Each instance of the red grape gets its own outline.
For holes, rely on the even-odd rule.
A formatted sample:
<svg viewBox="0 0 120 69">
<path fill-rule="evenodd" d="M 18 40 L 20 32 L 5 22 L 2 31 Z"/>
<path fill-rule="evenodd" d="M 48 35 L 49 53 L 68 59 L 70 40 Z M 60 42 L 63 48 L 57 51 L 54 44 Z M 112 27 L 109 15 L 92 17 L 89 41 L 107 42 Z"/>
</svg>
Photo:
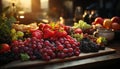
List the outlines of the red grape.
<svg viewBox="0 0 120 69">
<path fill-rule="evenodd" d="M 80 52 L 79 51 L 75 51 L 75 55 L 78 56 L 79 56 Z"/>
<path fill-rule="evenodd" d="M 52 52 L 51 57 L 53 60 L 56 56 L 56 54 L 54 53 L 53 54 Z"/>
<path fill-rule="evenodd" d="M 53 51 L 50 49 L 48 49 L 47 52 L 49 56 L 52 55 Z"/>
<path fill-rule="evenodd" d="M 68 48 L 71 48 L 71 44 L 66 44 L 67 49 Z"/>
<path fill-rule="evenodd" d="M 66 49 L 65 47 L 63 50 L 64 53 L 67 53 L 68 51 L 67 47 Z"/>
<path fill-rule="evenodd" d="M 60 54 L 60 58 L 65 58 L 66 57 L 65 53 L 61 52 Z"/>
<path fill-rule="evenodd" d="M 50 56 L 45 56 L 44 59 L 48 61 L 51 59 Z"/>
<path fill-rule="evenodd" d="M 70 53 L 73 52 L 73 48 L 68 48 L 68 52 Z"/>
<path fill-rule="evenodd" d="M 40 44 L 36 47 L 39 49 L 43 48 L 42 47 L 42 45 Z"/>
<path fill-rule="evenodd" d="M 79 45 L 80 47 L 80 43 L 78 42 L 77 41 L 77 40 L 73 38 L 69 35 L 68 35 L 64 37 L 55 38 L 51 37 L 50 39 L 44 39 L 46 40 L 42 39 L 39 39 L 35 37 L 29 38 L 24 39 L 26 40 L 19 40 L 12 42 L 11 46 L 12 50 L 16 55 L 16 57 L 20 55 L 20 53 L 27 53 L 30 57 L 31 61 L 32 60 L 42 57 L 42 59 L 47 60 L 53 59 L 56 58 L 62 58 L 74 56 L 79 56 L 80 52 Z"/>
<path fill-rule="evenodd" d="M 65 41 L 65 44 L 69 44 L 69 41 Z"/>
<path fill-rule="evenodd" d="M 62 45 L 58 45 L 57 48 L 59 50 L 63 50 L 64 46 Z"/>
</svg>

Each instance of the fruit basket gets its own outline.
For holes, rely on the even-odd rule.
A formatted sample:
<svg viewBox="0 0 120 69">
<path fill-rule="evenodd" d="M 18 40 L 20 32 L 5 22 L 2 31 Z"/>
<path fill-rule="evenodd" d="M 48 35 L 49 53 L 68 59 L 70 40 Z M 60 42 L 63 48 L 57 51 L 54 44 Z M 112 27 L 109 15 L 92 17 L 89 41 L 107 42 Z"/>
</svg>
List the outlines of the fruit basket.
<svg viewBox="0 0 120 69">
<path fill-rule="evenodd" d="M 95 30 L 100 29 L 104 29 L 103 32 L 104 30 L 109 31 L 109 34 L 108 35 L 112 36 L 110 37 L 106 36 L 104 37 L 112 38 L 110 40 L 108 39 L 110 41 L 115 39 L 116 40 L 120 39 L 119 38 L 119 36 L 120 32 L 119 34 L 120 28 L 120 17 L 116 16 L 111 17 L 113 18 L 106 18 L 98 17 L 92 22 L 92 26 Z M 98 31 L 97 30 L 97 32 L 98 32 Z M 96 33 L 96 32 L 95 31 L 95 33 Z M 110 34 L 111 32 L 111 35 Z M 102 36 L 103 36 L 103 35 L 102 34 Z"/>
<path fill-rule="evenodd" d="M 98 29 L 96 29 L 98 30 L 94 32 L 94 36 L 95 34 L 97 38 L 98 37 L 100 36 L 104 37 L 109 41 L 113 40 L 115 36 L 115 32 L 110 29 L 100 28 Z"/>
</svg>

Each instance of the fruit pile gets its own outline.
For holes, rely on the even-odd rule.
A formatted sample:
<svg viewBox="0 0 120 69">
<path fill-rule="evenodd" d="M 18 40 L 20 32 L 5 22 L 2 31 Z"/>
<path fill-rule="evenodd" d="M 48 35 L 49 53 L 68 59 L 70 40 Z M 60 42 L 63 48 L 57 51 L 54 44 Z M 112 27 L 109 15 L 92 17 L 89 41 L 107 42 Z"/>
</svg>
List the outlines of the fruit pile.
<svg viewBox="0 0 120 69">
<path fill-rule="evenodd" d="M 56 40 L 55 38 L 55 40 L 51 39 L 39 39 L 35 37 L 30 38 L 26 38 L 24 41 L 20 40 L 14 41 L 11 45 L 13 53 L 14 51 L 15 57 L 18 59 L 27 60 L 31 59 L 32 60 L 39 58 L 38 59 L 48 60 L 56 58 L 63 58 L 73 56 L 79 56 L 80 53 L 79 46 L 80 45 L 79 42 L 78 42 L 70 36 L 68 35 L 64 37 L 60 37 L 60 38 Z M 22 56 L 23 54 L 24 56 L 24 57 Z"/>
<path fill-rule="evenodd" d="M 82 29 L 78 27 L 75 28 L 61 24 L 62 23 L 54 23 L 52 22 L 48 24 L 41 23 L 39 24 L 35 24 L 34 28 L 30 28 L 32 27 L 28 25 L 22 25 L 14 24 L 14 25 L 11 30 L 11 34 L 10 34 L 12 39 L 11 43 L 8 46 L 9 50 L 6 50 L 0 53 L 0 55 L 2 54 L 0 61 L 2 58 L 6 58 L 8 57 L 18 60 L 16 59 L 21 59 L 22 61 L 31 60 L 40 59 L 47 60 L 47 61 L 52 59 L 59 58 L 64 58 L 74 56 L 79 56 L 81 52 L 93 52 L 93 51 L 96 52 L 100 50 L 98 45 L 97 43 L 97 39 L 95 37 L 91 37 L 87 35 L 84 34 L 82 30 L 83 28 L 86 29 L 90 28 L 91 26 L 87 24 L 84 24 L 82 27 Z M 0 46 L 0 51 L 4 50 L 4 47 Z M 89 40 L 83 39 L 87 37 L 91 38 Z M 8 56 L 3 57 L 6 52 L 8 55 Z M 12 58 L 9 54 L 10 53 L 14 54 L 11 56 L 13 56 Z M 92 48 L 88 51 L 88 47 L 90 47 Z M 99 39 L 99 44 L 101 44 L 100 40 Z M 18 25 L 17 26 L 17 27 L 14 26 Z M 20 27 L 23 26 L 22 28 Z M 86 26 L 87 28 L 84 27 Z M 28 29 L 25 29 L 26 28 Z M 86 41 L 88 42 L 85 42 Z"/>
<path fill-rule="evenodd" d="M 120 30 L 120 17 L 116 16 L 112 17 L 111 19 L 109 18 L 102 19 L 104 18 L 101 17 L 97 17 L 93 23 L 92 24 L 93 26 L 101 28 L 102 27 L 103 28 L 116 30 Z"/>
<path fill-rule="evenodd" d="M 79 56 L 81 52 L 96 52 L 100 50 L 98 45 L 100 45 L 105 41 L 102 41 L 102 38 L 97 39 L 94 37 L 89 36 L 83 33 L 85 32 L 82 32 L 91 28 L 91 25 L 90 25 L 85 22 L 81 20 L 77 23 L 75 23 L 73 27 L 67 26 L 59 22 L 58 23 L 50 22 L 49 24 L 39 23 L 41 24 L 36 23 L 32 23 L 27 25 L 21 24 L 15 24 L 14 21 L 16 20 L 6 19 L 5 15 L 4 17 L 3 15 L 1 19 L 0 17 L 1 24 L 0 22 L 0 33 L 1 31 L 0 38 L 0 64 L 6 63 L 13 60 L 20 60 L 24 61 L 29 60 L 42 59 L 48 61 L 52 59 L 59 58 L 64 58 L 74 56 Z"/>
<path fill-rule="evenodd" d="M 85 33 L 92 34 L 93 34 L 94 30 L 92 27 L 92 25 L 91 25 L 86 22 L 82 20 L 78 20 L 80 21 L 78 23 L 74 23 L 74 26 L 71 28 L 77 29 L 75 28 L 80 28 L 85 35 Z"/>
<path fill-rule="evenodd" d="M 31 23 L 27 25 L 23 24 L 12 24 L 12 28 L 15 28 L 13 29 L 18 30 L 24 32 L 29 31 L 31 29 L 38 29 L 37 23 L 35 22 L 33 23 Z"/>
<path fill-rule="evenodd" d="M 2 44 L 0 44 L 0 64 L 5 64 L 9 62 L 14 60 L 14 55 L 11 51 L 11 48 L 8 44 L 4 43 Z M 9 58 L 9 59 L 8 60 L 8 58 Z"/>
<path fill-rule="evenodd" d="M 11 51 L 14 55 L 14 59 L 20 59 L 24 61 L 26 60 L 30 60 L 39 59 L 48 60 L 56 58 L 62 58 L 74 56 L 79 56 L 80 52 L 79 45 L 80 47 L 80 42 L 79 42 L 74 38 L 69 35 L 68 34 L 69 28 L 71 28 L 64 25 L 57 23 L 53 23 L 47 24 L 41 23 L 36 27 L 40 27 L 36 29 L 28 29 L 30 30 L 26 29 L 29 31 L 21 31 L 25 28 L 19 30 L 19 29 L 12 28 L 11 31 L 12 42 L 11 43 L 9 47 L 10 47 L 10 53 Z M 3 49 L 4 48 L 0 49 L 3 50 Z M 29 34 L 25 34 L 26 33 L 27 33 Z M 25 36 L 27 35 L 27 37 Z"/>
<path fill-rule="evenodd" d="M 96 46 L 98 45 L 93 42 L 89 40 L 91 39 L 85 38 L 84 37 L 81 41 L 80 51 L 81 49 L 81 51 L 86 53 L 91 52 L 98 52 L 99 50 L 99 46 Z"/>
<path fill-rule="evenodd" d="M 103 41 L 103 37 L 95 38 L 91 36 L 88 36 L 84 38 L 80 41 L 81 46 L 80 47 L 81 52 L 87 53 L 90 52 L 98 52 L 100 50 L 104 50 L 105 48 L 104 44 L 100 44 L 106 42 L 105 37 Z"/>
</svg>

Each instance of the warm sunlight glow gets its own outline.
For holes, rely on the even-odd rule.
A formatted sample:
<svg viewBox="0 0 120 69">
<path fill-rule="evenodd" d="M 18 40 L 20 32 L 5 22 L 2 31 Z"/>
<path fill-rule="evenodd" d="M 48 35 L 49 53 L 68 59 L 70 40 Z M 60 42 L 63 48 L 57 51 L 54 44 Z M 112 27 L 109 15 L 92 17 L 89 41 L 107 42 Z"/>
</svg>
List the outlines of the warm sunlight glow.
<svg viewBox="0 0 120 69">
<path fill-rule="evenodd" d="M 20 11 L 17 13 L 21 14 L 24 14 L 24 11 Z"/>
<path fill-rule="evenodd" d="M 31 12 L 31 0 L 20 0 L 21 5 L 24 11 L 29 12 Z"/>
<path fill-rule="evenodd" d="M 31 12 L 31 0 L 2 0 L 3 8 L 9 6 L 13 7 L 12 6 L 12 3 L 14 3 L 17 10 L 18 9 L 20 8 L 26 12 Z"/>
<path fill-rule="evenodd" d="M 48 3 L 49 0 L 40 0 L 41 2 L 41 9 L 46 9 L 47 11 L 48 7 L 49 3 L 48 5 L 49 1 Z"/>
</svg>

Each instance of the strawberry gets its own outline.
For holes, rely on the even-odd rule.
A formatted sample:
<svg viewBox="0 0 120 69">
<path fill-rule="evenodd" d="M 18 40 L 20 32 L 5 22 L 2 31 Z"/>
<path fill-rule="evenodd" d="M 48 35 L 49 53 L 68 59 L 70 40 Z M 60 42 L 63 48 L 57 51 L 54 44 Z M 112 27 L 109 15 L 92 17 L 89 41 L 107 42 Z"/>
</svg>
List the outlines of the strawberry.
<svg viewBox="0 0 120 69">
<path fill-rule="evenodd" d="M 62 31 L 61 33 L 61 37 L 65 37 L 67 34 L 67 32 L 66 31 Z"/>
<path fill-rule="evenodd" d="M 63 30 L 64 31 L 57 31 L 59 30 L 55 31 L 55 33 L 56 35 L 54 36 L 59 37 L 65 37 L 67 34 L 67 32 Z"/>
<path fill-rule="evenodd" d="M 42 33 L 43 35 L 42 31 L 38 30 L 36 30 L 32 32 L 32 37 L 37 37 L 35 38 L 41 39 L 42 37 Z"/>
<path fill-rule="evenodd" d="M 40 31 L 41 29 L 42 31 L 45 26 L 45 24 L 44 23 L 40 23 L 39 27 Z"/>
<path fill-rule="evenodd" d="M 47 38 L 55 36 L 54 35 L 54 31 L 50 30 L 52 29 L 46 28 L 48 29 L 44 29 L 43 33 L 44 31 L 44 38 Z"/>
<path fill-rule="evenodd" d="M 44 29 L 48 29 L 46 28 L 52 29 L 52 28 L 49 24 L 45 24 Z"/>
</svg>

